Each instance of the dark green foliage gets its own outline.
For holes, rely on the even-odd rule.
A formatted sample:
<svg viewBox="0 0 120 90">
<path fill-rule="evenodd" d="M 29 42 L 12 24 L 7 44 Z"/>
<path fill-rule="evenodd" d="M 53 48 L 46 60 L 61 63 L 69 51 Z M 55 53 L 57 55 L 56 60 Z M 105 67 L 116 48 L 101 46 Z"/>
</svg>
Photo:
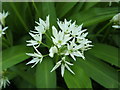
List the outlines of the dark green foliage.
<svg viewBox="0 0 120 90">
<path fill-rule="evenodd" d="M 0 61 L 0 68 L 4 69 L 8 69 L 8 76 L 9 78 L 17 88 L 56 88 L 58 87 L 67 89 L 65 88 L 67 87 L 58 86 L 60 82 L 56 82 L 60 80 L 65 83 L 68 88 L 92 88 L 92 84 L 93 84 L 92 80 L 96 81 L 97 83 L 101 85 L 105 88 L 117 88 L 120 84 L 118 80 L 118 74 L 120 70 L 120 64 L 117 63 L 120 62 L 118 58 L 119 55 L 118 50 L 119 45 L 120 47 L 120 42 L 118 42 L 120 37 L 119 35 L 119 31 L 113 29 L 112 27 L 112 23 L 109 23 L 110 19 L 118 12 L 118 8 L 117 3 L 113 3 L 113 4 L 110 8 L 108 2 L 104 3 L 96 2 L 15 2 L 3 2 L 2 5 L 4 10 L 9 12 L 9 16 L 6 19 L 6 24 L 9 28 L 10 29 L 6 30 L 6 35 L 3 37 L 2 42 L 3 40 L 2 45 L 3 49 L 0 53 L 2 53 L 2 61 Z M 27 61 L 31 60 L 31 58 L 25 54 L 33 51 L 31 47 L 26 47 L 26 40 L 30 39 L 29 34 L 28 35 L 29 30 L 33 30 L 36 25 L 34 20 L 38 21 L 38 17 L 39 18 L 45 19 L 47 15 L 50 15 L 50 21 L 51 26 L 56 25 L 56 21 L 58 17 L 60 20 L 64 20 L 65 17 L 68 20 L 72 19 L 74 21 L 75 19 L 78 25 L 79 25 L 83 23 L 83 27 L 88 29 L 89 34 L 88 37 L 93 43 L 93 49 L 92 49 L 85 53 L 86 60 L 82 60 L 81 58 L 77 58 L 77 60 L 75 63 L 71 68 L 75 73 L 75 75 L 72 74 L 66 70 L 65 73 L 63 80 L 62 77 L 57 77 L 60 71 L 55 71 L 51 73 L 50 70 L 53 68 L 55 60 L 50 58 L 51 57 L 44 58 L 42 63 L 37 64 L 37 66 L 33 68 L 30 68 L 30 66 L 26 66 Z M 48 54 L 48 49 L 44 48 L 44 46 L 43 45 L 41 49 L 40 47 L 41 52 L 44 53 Z M 50 40 L 47 38 L 45 43 L 48 45 L 51 44 Z M 51 27 L 50 29 L 47 33 L 49 37 L 52 32 Z"/>
</svg>

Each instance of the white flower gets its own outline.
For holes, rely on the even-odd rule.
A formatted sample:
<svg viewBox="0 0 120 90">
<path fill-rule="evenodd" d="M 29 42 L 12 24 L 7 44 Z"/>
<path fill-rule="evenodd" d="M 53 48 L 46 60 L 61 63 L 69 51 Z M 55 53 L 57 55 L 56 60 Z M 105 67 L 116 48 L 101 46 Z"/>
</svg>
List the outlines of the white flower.
<svg viewBox="0 0 120 90">
<path fill-rule="evenodd" d="M 65 22 L 59 21 L 59 18 L 57 22 L 57 23 L 61 30 L 66 33 L 69 33 L 70 31 L 69 26 L 70 28 L 71 20 L 69 21 L 68 22 L 65 18 L 64 21 Z"/>
<path fill-rule="evenodd" d="M 33 59 L 25 65 L 31 64 L 35 63 L 34 64 L 31 68 L 32 68 L 37 64 L 40 62 L 41 63 L 43 59 L 43 57 L 41 53 L 36 49 L 37 48 L 33 46 L 37 53 L 25 53 L 28 55 L 33 57 Z"/>
<path fill-rule="evenodd" d="M 85 59 L 84 55 L 79 51 L 77 50 L 81 48 L 79 45 L 79 48 L 77 44 L 75 44 L 75 39 L 73 39 L 71 43 L 70 41 L 70 45 L 68 44 L 67 43 L 67 48 L 68 50 L 65 55 L 70 55 L 76 62 L 76 58 L 73 56 L 82 57 L 84 59 Z"/>
<path fill-rule="evenodd" d="M 6 12 L 4 11 L 1 13 L 0 11 L 0 21 L 3 26 L 5 26 L 5 19 L 8 15 L 8 12 L 4 13 Z"/>
<path fill-rule="evenodd" d="M 7 84 L 8 86 L 10 84 L 10 82 L 7 77 L 3 76 L 1 77 L 0 78 L 0 88 L 4 87 L 5 88 Z"/>
<path fill-rule="evenodd" d="M 83 43 L 82 42 L 85 38 L 87 36 L 88 32 L 86 33 L 81 34 L 83 35 L 77 35 L 79 36 L 75 38 L 77 38 L 77 42 L 79 43 Z"/>
<path fill-rule="evenodd" d="M 83 31 L 85 31 L 84 29 L 82 32 L 82 28 L 83 24 L 82 24 L 79 26 L 78 26 L 74 24 L 73 24 L 70 26 L 71 32 L 72 30 L 71 35 L 74 37 L 76 37 L 76 35 L 80 35 Z"/>
<path fill-rule="evenodd" d="M 28 42 L 27 46 L 32 46 L 39 45 L 37 47 L 41 44 L 42 38 L 42 34 L 41 33 L 37 34 L 28 33 L 33 37 L 34 40 L 29 40 L 25 42 Z"/>
<path fill-rule="evenodd" d="M 60 59 L 59 63 L 58 61 L 51 71 L 52 72 L 55 70 L 61 65 L 61 72 L 62 78 L 64 76 L 65 68 L 66 68 L 73 74 L 75 74 L 70 68 L 68 65 L 72 65 L 70 66 L 74 65 L 65 60 L 65 57 L 63 57 L 61 61 Z"/>
<path fill-rule="evenodd" d="M 38 25 L 40 26 L 35 26 L 35 30 L 36 30 L 38 31 L 33 33 L 40 33 L 44 34 L 46 31 L 43 25 Z"/>
<path fill-rule="evenodd" d="M 40 18 L 39 17 L 39 22 L 35 22 L 40 26 L 36 27 L 37 32 L 38 31 L 43 33 L 47 32 L 45 31 L 48 30 L 50 25 L 49 22 L 49 14 L 46 18 L 46 21 L 44 21 Z M 44 29 L 43 30 L 43 28 L 44 28 Z"/>
<path fill-rule="evenodd" d="M 115 23 L 119 23 L 120 25 L 120 13 L 117 14 L 113 17 L 111 21 Z"/>
<path fill-rule="evenodd" d="M 65 34 L 63 33 L 65 32 L 61 31 L 58 32 L 56 28 L 53 26 L 52 28 L 53 36 L 55 37 L 52 37 L 53 43 L 57 46 L 58 46 L 59 49 L 61 46 L 66 44 L 68 40 L 69 41 L 72 37 L 70 37 L 70 34 Z"/>
<path fill-rule="evenodd" d="M 56 52 L 57 54 L 58 50 L 56 46 L 54 46 L 50 48 L 49 53 L 50 51 L 49 56 L 52 57 L 53 57 Z"/>
<path fill-rule="evenodd" d="M 73 64 L 65 60 L 65 57 L 69 56 L 67 55 L 71 56 L 74 61 L 76 61 L 76 57 L 80 57 L 84 59 L 85 59 L 84 55 L 84 51 L 89 50 L 92 45 L 89 44 L 92 43 L 92 42 L 85 38 L 88 34 L 87 29 L 82 29 L 83 24 L 79 25 L 76 25 L 76 21 L 72 23 L 72 20 L 66 21 L 68 20 L 64 19 L 64 22 L 58 20 L 57 23 L 60 29 L 61 30 L 57 30 L 55 26 L 52 26 L 52 33 L 53 35 L 49 37 L 50 36 L 45 35 L 51 40 L 52 38 L 53 45 L 49 50 L 49 56 L 53 58 L 54 56 L 54 54 L 59 55 L 61 57 L 62 57 L 56 64 L 51 71 L 52 72 L 58 68 L 59 67 L 61 67 L 61 74 L 63 78 L 66 67 L 72 74 L 76 74 L 70 69 L 69 65 L 72 66 Z M 33 37 L 33 40 L 26 41 L 30 43 L 26 45 L 29 46 L 33 46 L 37 52 L 38 53 L 28 53 L 26 54 L 33 57 L 33 59 L 29 62 L 26 64 L 30 64 L 34 63 L 33 68 L 39 61 L 41 64 L 43 57 L 44 57 L 48 55 L 42 55 L 36 48 L 40 46 L 40 44 L 42 44 L 47 47 L 49 48 L 50 47 L 43 43 L 42 42 L 42 34 L 45 34 L 46 30 L 48 30 L 50 25 L 49 24 L 49 16 L 47 16 L 46 21 L 44 21 L 40 18 L 39 17 L 39 22 L 35 22 L 39 25 L 37 26 L 35 26 L 35 31 L 29 31 L 32 33 L 28 33 Z"/>
<path fill-rule="evenodd" d="M 2 71 L 0 71 L 0 88 L 1 90 L 3 86 L 5 88 L 7 84 L 8 86 L 10 83 L 9 79 L 8 81 L 8 76 L 7 78 L 5 74 L 7 70 L 6 69 Z"/>
<path fill-rule="evenodd" d="M 9 27 L 4 27 L 2 30 L 2 25 L 0 23 L 0 36 L 1 38 L 3 33 L 4 34 L 6 33 L 4 31 Z"/>
<path fill-rule="evenodd" d="M 81 50 L 83 55 L 85 50 L 86 51 L 90 49 L 92 49 L 90 48 L 94 45 L 89 44 L 93 42 L 92 41 L 88 41 L 90 40 L 83 38 L 85 39 L 79 40 L 79 45 L 75 46 L 80 50 L 80 52 Z"/>
<path fill-rule="evenodd" d="M 120 25 L 114 25 L 111 27 L 118 29 L 120 28 Z"/>
<path fill-rule="evenodd" d="M 120 28 L 120 13 L 116 14 L 111 20 L 112 23 L 113 21 L 114 25 L 111 27 L 116 28 Z"/>
</svg>

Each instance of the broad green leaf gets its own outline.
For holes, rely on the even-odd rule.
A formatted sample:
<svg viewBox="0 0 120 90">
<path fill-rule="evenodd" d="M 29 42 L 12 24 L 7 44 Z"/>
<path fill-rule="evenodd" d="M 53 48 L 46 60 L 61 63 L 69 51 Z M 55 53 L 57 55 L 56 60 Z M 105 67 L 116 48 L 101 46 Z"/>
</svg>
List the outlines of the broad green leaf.
<svg viewBox="0 0 120 90">
<path fill-rule="evenodd" d="M 96 59 L 93 55 L 92 57 L 91 55 L 86 53 L 86 59 L 84 60 L 80 58 L 77 59 L 77 61 L 79 65 L 80 66 L 84 69 L 87 74 L 94 80 L 106 88 L 118 88 L 118 84 L 119 86 L 120 84 L 118 81 L 118 72 L 112 67 L 107 64 L 104 63 L 97 58 Z"/>
<path fill-rule="evenodd" d="M 21 77 L 23 77 L 21 78 L 28 82 L 32 85 L 35 86 L 36 85 L 35 82 L 35 78 L 34 74 L 31 74 L 24 71 L 18 68 L 21 68 L 19 67 L 15 67 L 15 66 L 10 69 L 11 70 L 15 73 Z M 18 69 L 19 69 L 19 70 L 18 71 Z"/>
<path fill-rule="evenodd" d="M 84 26 L 89 26 L 97 23 L 97 24 L 104 21 L 108 20 L 114 16 L 114 14 L 109 14 L 111 15 L 98 16 L 97 18 L 97 16 L 93 18 L 89 19 L 89 21 L 85 21 L 84 24 Z"/>
<path fill-rule="evenodd" d="M 12 2 L 10 3 L 11 7 L 23 26 L 24 26 L 25 30 L 27 30 L 28 31 L 28 28 L 25 22 L 24 16 L 22 16 L 24 13 L 20 13 L 22 9 L 19 8 L 21 7 L 22 3 L 20 4 L 20 3 L 14 3 Z M 23 3 L 24 4 L 22 8 L 23 8 L 24 11 L 27 5 L 27 3 Z M 22 12 L 23 12 L 23 11 Z M 22 15 L 21 14 L 22 14 Z"/>
<path fill-rule="evenodd" d="M 90 50 L 89 49 L 89 53 L 90 53 L 95 56 L 113 65 L 119 66 L 120 68 L 120 65 L 118 65 L 118 48 L 108 45 L 104 44 L 95 44 L 93 48 Z"/>
<path fill-rule="evenodd" d="M 86 2 L 85 5 L 84 10 L 87 10 L 96 5 L 98 2 Z"/>
<path fill-rule="evenodd" d="M 66 2 L 62 3 L 57 5 L 59 6 L 56 6 L 57 16 L 60 18 L 64 16 L 66 14 L 75 6 L 77 2 Z M 61 6 L 61 4 L 62 4 L 62 5 Z"/>
<path fill-rule="evenodd" d="M 43 59 L 42 63 L 40 63 L 37 65 L 36 76 L 36 87 L 39 88 L 56 88 L 56 73 L 54 72 L 50 72 L 53 67 L 54 67 L 52 59 L 49 57 L 50 58 L 47 57 Z"/>
<path fill-rule="evenodd" d="M 3 52 L 2 50 L 2 61 L 0 61 L 1 64 L 2 62 L 2 69 L 6 69 L 11 67 L 27 59 L 28 58 L 30 57 L 26 55 L 26 52 L 30 52 L 31 50 L 32 49 L 25 47 L 27 46 L 21 45 L 17 45 L 19 46 L 14 46 L 4 50 Z"/>
<path fill-rule="evenodd" d="M 100 23 L 101 22 L 105 21 L 112 18 L 117 12 L 119 10 L 116 8 L 111 8 L 113 10 L 110 10 L 110 8 L 105 8 L 106 9 L 100 8 L 91 8 L 91 10 L 82 11 L 73 15 L 68 18 L 70 19 L 77 20 L 78 25 L 79 24 L 82 24 L 83 22 L 84 26 L 88 26 Z"/>
<path fill-rule="evenodd" d="M 72 14 L 78 13 L 82 8 L 84 6 L 85 2 L 81 2 L 77 3 L 74 7 L 72 11 L 73 11 Z"/>
<path fill-rule="evenodd" d="M 70 88 L 92 88 L 92 87 L 90 79 L 86 74 L 82 68 L 78 65 L 77 66 L 77 62 L 76 62 L 73 64 L 75 65 L 70 68 L 74 71 L 75 75 L 74 75 L 67 70 L 65 70 L 65 73 L 64 78 L 66 83 L 69 89 Z"/>
</svg>

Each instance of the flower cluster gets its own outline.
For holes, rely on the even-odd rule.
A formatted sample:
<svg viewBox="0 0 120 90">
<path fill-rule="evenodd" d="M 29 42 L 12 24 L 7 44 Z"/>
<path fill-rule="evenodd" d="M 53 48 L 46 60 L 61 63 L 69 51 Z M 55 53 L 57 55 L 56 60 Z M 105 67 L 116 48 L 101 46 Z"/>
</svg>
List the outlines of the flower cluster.
<svg viewBox="0 0 120 90">
<path fill-rule="evenodd" d="M 0 36 L 1 38 L 4 33 L 5 35 L 5 32 L 4 31 L 9 27 L 5 27 L 5 19 L 8 15 L 8 12 L 4 13 L 6 12 L 4 11 L 1 13 L 0 11 Z M 4 70 L 0 72 L 0 90 L 3 86 L 5 88 L 7 84 L 8 86 L 10 83 L 8 79 L 4 74 L 6 71 L 7 70 Z"/>
<path fill-rule="evenodd" d="M 61 74 L 63 78 L 64 74 L 65 68 L 71 72 L 71 73 L 76 74 L 70 69 L 69 65 L 70 66 L 74 65 L 69 61 L 65 58 L 69 56 L 74 60 L 71 62 L 76 61 L 76 57 L 80 57 L 84 59 L 85 59 L 84 55 L 84 51 L 85 51 L 89 50 L 92 46 L 91 44 L 92 42 L 85 38 L 88 34 L 87 29 L 82 29 L 83 24 L 79 25 L 76 25 L 76 21 L 74 22 L 72 22 L 72 20 L 67 21 L 65 18 L 63 22 L 58 19 L 57 21 L 58 27 L 59 25 L 59 30 L 54 26 L 52 26 L 52 35 L 53 36 L 49 37 L 53 44 L 50 47 L 50 49 L 48 45 L 49 53 L 49 55 L 52 59 L 55 55 L 55 54 L 59 57 L 60 57 L 57 61 L 56 59 L 56 64 L 51 71 L 51 72 L 55 70 L 59 67 L 61 66 Z M 29 62 L 27 64 L 35 63 L 34 64 L 32 67 L 33 67 L 39 62 L 41 63 L 44 56 L 46 56 L 47 55 L 42 55 L 38 50 L 37 48 L 42 44 L 45 46 L 47 46 L 46 44 L 42 43 L 42 35 L 45 34 L 46 34 L 46 30 L 50 30 L 49 17 L 48 15 L 45 22 L 41 19 L 39 19 L 39 22 L 35 22 L 39 25 L 37 26 L 35 26 L 35 30 L 30 32 L 29 34 L 33 37 L 33 39 L 29 40 L 27 46 L 33 46 L 36 52 L 37 53 L 28 53 L 26 54 L 33 57 L 33 59 Z"/>
<path fill-rule="evenodd" d="M 112 23 L 113 21 L 114 25 L 112 27 L 117 29 L 120 28 L 120 13 L 116 14 L 111 20 Z"/>
<path fill-rule="evenodd" d="M 11 82 L 7 79 L 9 78 L 4 75 L 5 74 L 7 70 L 3 70 L 1 74 L 0 72 L 0 90 L 3 86 L 5 89 L 6 85 L 9 85 L 10 83 Z"/>
<path fill-rule="evenodd" d="M 8 15 L 8 12 L 4 13 L 6 12 L 4 11 L 1 13 L 0 11 L 0 36 L 1 38 L 3 33 L 4 34 L 6 33 L 4 31 L 9 27 L 5 27 L 5 19 Z M 4 26 L 3 28 L 1 27 Z"/>
</svg>

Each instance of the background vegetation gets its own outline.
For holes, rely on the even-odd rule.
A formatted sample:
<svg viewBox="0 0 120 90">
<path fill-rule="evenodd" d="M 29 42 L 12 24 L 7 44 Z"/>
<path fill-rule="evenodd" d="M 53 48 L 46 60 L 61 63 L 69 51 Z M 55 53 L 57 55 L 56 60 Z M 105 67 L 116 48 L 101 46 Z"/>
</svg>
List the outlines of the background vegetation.
<svg viewBox="0 0 120 90">
<path fill-rule="evenodd" d="M 19 2 L 15 3 L 11 2 L 5 3 L 5 1 L 2 5 L 3 10 L 8 11 L 9 15 L 6 19 L 6 23 L 9 28 L 6 31 L 5 40 L 3 37 L 2 48 L 2 63 L 2 69 L 7 69 L 7 71 L 6 75 L 8 76 L 11 83 L 11 84 L 7 87 L 12 89 L 14 87 L 18 89 L 21 88 L 65 88 L 63 89 L 72 88 L 94 88 L 92 89 L 98 88 L 98 87 L 103 89 L 106 88 L 118 88 L 120 84 L 119 80 L 118 79 L 118 75 L 120 68 L 119 69 L 120 65 L 118 58 L 118 49 L 120 45 L 119 38 L 120 40 L 120 34 L 119 30 L 116 30 L 112 28 L 112 23 L 110 23 L 110 21 L 114 15 L 118 13 L 118 9 L 119 3 L 112 3 L 112 7 L 111 5 L 110 7 L 108 2 L 103 2 L 105 3 L 99 2 L 59 2 L 53 3 L 55 2 Z M 26 66 L 25 64 L 32 59 L 24 53 L 29 52 L 33 52 L 32 48 L 28 47 L 26 47 L 26 40 L 30 39 L 29 33 L 28 35 L 29 30 L 33 30 L 35 25 L 35 19 L 37 22 L 39 17 L 44 19 L 49 13 L 50 17 L 51 25 L 56 24 L 57 17 L 61 19 L 59 20 L 64 20 L 65 18 L 68 20 L 76 20 L 78 25 L 82 24 L 83 22 L 83 27 L 88 29 L 89 34 L 88 38 L 93 41 L 93 45 L 94 45 L 93 49 L 90 50 L 85 53 L 86 60 L 82 60 L 81 58 L 77 58 L 78 60 L 74 63 L 76 63 L 72 68 L 72 70 L 77 74 L 73 76 L 70 72 L 66 71 L 65 72 L 64 78 L 62 78 L 58 69 L 55 73 L 50 73 L 50 71 L 54 65 L 51 61 L 52 61 L 51 58 L 46 58 L 43 62 L 32 69 L 30 65 Z M 40 50 L 42 51 L 40 52 L 46 53 L 45 50 L 44 45 Z"/>
</svg>

